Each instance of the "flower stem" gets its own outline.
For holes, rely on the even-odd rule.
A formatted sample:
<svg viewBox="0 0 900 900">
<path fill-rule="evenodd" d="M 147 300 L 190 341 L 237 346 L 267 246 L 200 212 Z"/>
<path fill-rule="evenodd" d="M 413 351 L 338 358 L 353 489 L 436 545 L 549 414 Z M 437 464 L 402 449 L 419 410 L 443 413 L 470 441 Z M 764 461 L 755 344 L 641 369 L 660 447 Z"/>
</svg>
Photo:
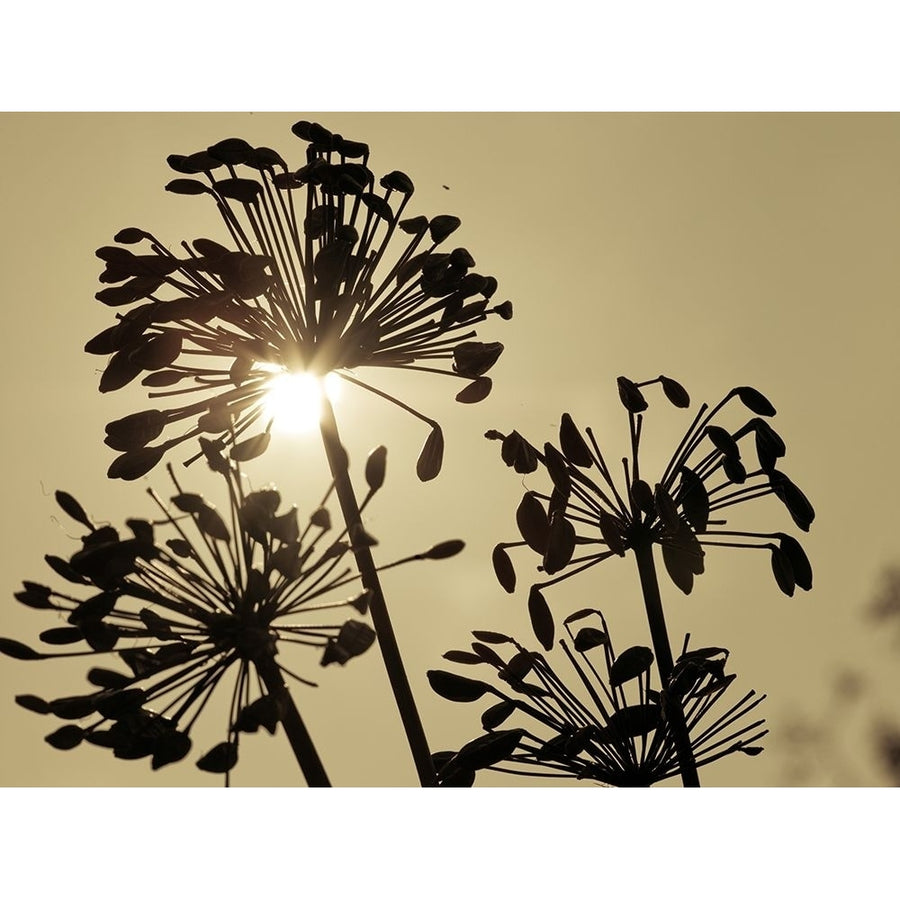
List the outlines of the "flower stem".
<svg viewBox="0 0 900 900">
<path fill-rule="evenodd" d="M 381 653 L 405 731 L 421 786 L 434 787 L 437 782 L 426 737 L 403 664 L 370 547 L 358 541 L 352 548 L 363 586 L 371 591 L 369 606 Z M 362 527 L 359 507 L 349 475 L 347 456 L 341 443 L 336 421 L 331 403 L 322 391 L 322 416 L 320 426 L 324 447 L 335 484 L 335 489 L 345 522 L 352 542 L 355 529 Z"/>
<path fill-rule="evenodd" d="M 674 665 L 663 612 L 651 542 L 635 543 L 633 548 L 637 562 L 646 612 L 662 687 L 666 687 L 672 674 Z M 678 758 L 683 785 L 687 787 L 700 787 L 696 764 L 691 747 L 689 735 L 681 704 L 672 698 L 667 711 Z"/>
<path fill-rule="evenodd" d="M 332 787 L 314 744 L 285 683 L 272 654 L 264 654 L 254 661 L 258 672 L 269 694 L 275 698 L 279 713 L 279 717 L 299 765 L 307 782 L 310 787 Z"/>
</svg>

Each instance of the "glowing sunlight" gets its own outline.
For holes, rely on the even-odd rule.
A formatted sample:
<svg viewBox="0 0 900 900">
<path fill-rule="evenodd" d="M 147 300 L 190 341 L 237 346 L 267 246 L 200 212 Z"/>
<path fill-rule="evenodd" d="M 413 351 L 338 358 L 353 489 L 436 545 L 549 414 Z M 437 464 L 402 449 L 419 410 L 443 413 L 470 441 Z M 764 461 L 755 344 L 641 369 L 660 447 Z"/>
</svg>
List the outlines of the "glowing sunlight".
<svg viewBox="0 0 900 900">
<path fill-rule="evenodd" d="M 303 433 L 315 429 L 319 423 L 321 408 L 321 391 L 320 378 L 309 373 L 301 372 L 284 372 L 273 379 L 267 393 L 265 404 L 266 416 L 274 419 L 273 430 L 284 433 Z M 340 393 L 341 383 L 337 375 L 330 373 L 324 377 L 324 390 L 330 401 L 335 402 Z"/>
</svg>

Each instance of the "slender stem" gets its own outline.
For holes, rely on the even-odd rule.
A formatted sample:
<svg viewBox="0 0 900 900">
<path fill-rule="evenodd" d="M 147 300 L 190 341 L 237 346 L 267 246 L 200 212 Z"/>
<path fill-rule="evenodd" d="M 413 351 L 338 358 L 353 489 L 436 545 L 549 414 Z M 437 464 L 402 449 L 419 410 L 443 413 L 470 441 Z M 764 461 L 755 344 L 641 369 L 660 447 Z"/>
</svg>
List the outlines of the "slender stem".
<svg viewBox="0 0 900 900">
<path fill-rule="evenodd" d="M 254 661 L 258 672 L 269 694 L 275 698 L 281 722 L 307 783 L 311 787 L 332 787 L 314 744 L 285 683 L 273 655 L 266 654 Z"/>
<path fill-rule="evenodd" d="M 636 543 L 633 548 L 637 562 L 646 611 L 658 669 L 663 689 L 668 685 L 674 665 L 664 617 L 653 556 L 652 543 L 648 541 Z M 684 787 L 700 787 L 696 764 L 691 747 L 689 734 L 681 704 L 672 697 L 667 712 L 672 731 Z"/>
<path fill-rule="evenodd" d="M 423 787 L 434 787 L 437 783 L 429 747 L 404 667 L 370 548 L 362 542 L 356 542 L 352 547 L 363 586 L 371 591 L 369 606 L 381 653 L 408 741 L 420 782 Z M 349 475 L 347 456 L 341 442 L 331 402 L 322 391 L 321 434 L 343 516 L 352 541 L 355 526 L 361 527 L 360 510 Z"/>
</svg>

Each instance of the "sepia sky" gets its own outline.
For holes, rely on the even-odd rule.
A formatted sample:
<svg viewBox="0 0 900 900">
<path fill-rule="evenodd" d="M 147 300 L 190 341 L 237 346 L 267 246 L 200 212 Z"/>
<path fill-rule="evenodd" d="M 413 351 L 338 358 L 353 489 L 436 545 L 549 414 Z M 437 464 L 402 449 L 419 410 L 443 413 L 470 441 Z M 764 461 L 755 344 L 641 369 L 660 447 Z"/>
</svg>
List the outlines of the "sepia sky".
<svg viewBox="0 0 900 900">
<path fill-rule="evenodd" d="M 799 536 L 814 566 L 814 590 L 784 597 L 774 583 L 767 554 L 713 548 L 690 596 L 683 596 L 659 570 L 672 645 L 689 630 L 693 646 L 727 646 L 738 688 L 765 693 L 766 751 L 755 759 L 738 755 L 700 770 L 705 786 L 779 786 L 796 778 L 788 735 L 801 719 L 830 723 L 840 745 L 838 762 L 820 759 L 814 783 L 881 784 L 884 777 L 870 758 L 870 727 L 877 718 L 900 719 L 892 636 L 875 631 L 862 617 L 887 566 L 900 562 L 895 516 L 900 494 L 892 469 L 896 458 L 900 271 L 900 116 L 895 114 L 297 113 L 6 113 L 0 116 L 6 326 L 1 331 L 5 424 L 0 635 L 34 643 L 53 617 L 12 600 L 23 579 L 58 584 L 42 557 L 70 554 L 81 531 L 55 506 L 54 489 L 73 493 L 97 523 L 155 514 L 146 488 L 173 494 L 163 466 L 133 484 L 106 480 L 113 452 L 102 444 L 105 423 L 149 404 L 138 382 L 107 396 L 96 390 L 104 359 L 83 353 L 84 342 L 113 322 L 113 311 L 93 299 L 103 265 L 93 253 L 123 227 L 137 225 L 172 245 L 201 236 L 225 240 L 209 200 L 166 193 L 167 154 L 191 153 L 232 135 L 278 150 L 292 168 L 303 164 L 305 146 L 289 129 L 304 117 L 369 146 L 376 176 L 400 168 L 416 183 L 410 215 L 450 213 L 463 219 L 452 243 L 466 247 L 516 310 L 509 323 L 491 316 L 478 338 L 505 344 L 489 399 L 473 407 L 455 403 L 456 382 L 419 373 L 390 374 L 376 382 L 442 424 L 447 442 L 440 478 L 424 485 L 415 478 L 415 460 L 427 431 L 408 415 L 346 386 L 337 413 L 357 484 L 369 449 L 388 446 L 388 480 L 364 518 L 382 564 L 459 536 L 468 546 L 458 558 L 391 569 L 382 583 L 432 751 L 454 749 L 481 733 L 479 718 L 488 701 L 453 705 L 431 693 L 424 672 L 435 667 L 462 670 L 440 659 L 445 650 L 467 648 L 473 628 L 503 631 L 536 648 L 525 606 L 536 558 L 527 551 L 514 555 L 520 589 L 511 597 L 495 581 L 489 558 L 494 543 L 518 539 L 514 512 L 524 490 L 545 488 L 540 473 L 524 478 L 506 467 L 484 431 L 516 429 L 536 445 L 555 440 L 562 412 L 592 428 L 610 458 L 625 455 L 629 427 L 614 380 L 676 377 L 691 393 L 692 410 L 677 411 L 654 393 L 644 427 L 645 464 L 664 465 L 698 406 L 746 383 L 760 389 L 779 410 L 773 424 L 788 444 L 783 468 L 810 498 L 818 514 L 809 535 L 801 535 L 775 497 L 735 510 L 730 526 Z M 224 739 L 225 699 L 205 710 L 189 759 L 152 773 L 148 760 L 122 761 L 91 745 L 62 753 L 42 739 L 61 723 L 15 706 L 14 695 L 67 696 L 86 689 L 84 660 L 23 662 L 0 656 L 0 786 L 218 786 L 222 779 L 194 768 L 198 748 Z M 290 667 L 321 686 L 291 689 L 336 786 L 412 786 L 416 778 L 376 647 L 344 668 L 319 668 L 317 654 L 291 653 Z M 583 606 L 602 608 L 618 647 L 650 643 L 631 559 L 612 559 L 546 595 L 558 619 Z M 303 513 L 313 510 L 327 486 L 325 457 L 314 435 L 277 435 L 269 452 L 244 469 L 255 486 L 274 483 Z M 234 785 L 292 785 L 301 778 L 281 732 L 244 736 Z M 868 707 L 850 719 L 832 707 L 835 684 L 847 670 L 863 673 Z M 215 477 L 198 465 L 178 472 L 184 487 L 224 504 Z M 541 781 L 483 772 L 477 785 L 541 785 Z"/>
</svg>

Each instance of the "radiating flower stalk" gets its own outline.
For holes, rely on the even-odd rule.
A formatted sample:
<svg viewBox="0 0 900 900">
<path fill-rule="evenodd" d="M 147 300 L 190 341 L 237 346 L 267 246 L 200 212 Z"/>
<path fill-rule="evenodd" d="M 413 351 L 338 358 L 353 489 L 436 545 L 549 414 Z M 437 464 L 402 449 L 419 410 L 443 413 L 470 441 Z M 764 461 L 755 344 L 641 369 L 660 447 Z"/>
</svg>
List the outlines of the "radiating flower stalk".
<svg viewBox="0 0 900 900">
<path fill-rule="evenodd" d="M 506 549 L 525 545 L 543 557 L 539 569 L 553 578 L 531 585 L 528 604 L 535 633 L 546 650 L 553 645 L 554 624 L 543 590 L 614 556 L 635 555 L 660 681 L 665 685 L 673 675 L 674 665 L 657 579 L 653 549 L 658 544 L 668 574 L 681 592 L 690 593 L 695 577 L 703 573 L 706 547 L 720 546 L 769 550 L 774 579 L 782 591 L 791 596 L 795 588 L 812 589 L 812 569 L 800 544 L 791 535 L 726 530 L 727 520 L 710 517 L 736 505 L 774 493 L 784 504 L 797 526 L 807 532 L 815 514 L 805 494 L 777 467 L 786 450 L 783 440 L 764 419 L 775 414 L 774 406 L 757 390 L 746 386 L 735 388 L 711 408 L 703 403 L 654 486 L 644 480 L 639 453 L 647 402 L 642 390 L 658 383 L 674 406 L 685 409 L 691 404 L 687 391 L 671 378 L 663 376 L 639 384 L 620 376 L 618 394 L 629 415 L 630 453 L 621 459 L 623 479 L 617 483 L 590 428 L 585 429 L 587 440 L 567 413 L 562 416 L 558 447 L 546 442 L 542 453 L 515 431 L 507 435 L 492 430 L 487 436 L 502 441 L 502 457 L 507 464 L 524 475 L 544 466 L 554 486 L 550 495 L 528 490 L 515 514 L 523 541 L 498 544 L 493 553 L 494 568 L 501 585 L 511 594 L 516 588 L 516 574 Z M 699 786 L 686 727 L 676 703 L 669 710 L 684 785 Z M 716 423 L 725 406 L 736 399 L 756 415 L 734 432 Z M 757 463 L 748 465 L 738 443 L 753 435 Z M 584 472 L 594 468 L 600 477 L 592 481 Z"/>
<path fill-rule="evenodd" d="M 681 761 L 670 716 L 673 709 L 682 710 L 694 765 L 699 768 L 737 751 L 754 756 L 763 750 L 757 742 L 768 733 L 763 719 L 747 720 L 764 698 L 750 691 L 723 710 L 720 702 L 736 676 L 724 672 L 728 651 L 715 647 L 688 650 L 688 639 L 662 691 L 651 688 L 650 673 L 654 657 L 649 647 L 633 646 L 616 655 L 604 616 L 599 610 L 582 609 L 564 619 L 569 639 L 558 642 L 576 678 L 572 687 L 556 672 L 543 654 L 527 649 L 511 637 L 494 632 L 475 632 L 471 651 L 453 650 L 444 654 L 445 659 L 462 665 L 492 667 L 507 689 L 447 671 L 435 670 L 427 673 L 432 687 L 441 696 L 454 702 L 474 702 L 489 694 L 498 700 L 482 712 L 481 723 L 486 733 L 457 750 L 435 754 L 441 786 L 472 786 L 479 770 L 487 769 L 518 775 L 590 780 L 609 786 L 628 787 L 648 786 L 681 774 Z M 573 633 L 570 624 L 596 616 L 603 628 L 587 625 Z M 500 654 L 503 645 L 512 645 L 515 652 L 505 660 Z M 592 657 L 602 647 L 603 660 L 599 667 Z M 524 721 L 524 727 L 506 728 L 511 720 Z"/>
<path fill-rule="evenodd" d="M 161 241 L 139 228 L 125 228 L 115 238 L 121 244 L 149 243 L 150 254 L 137 255 L 124 247 L 102 247 L 97 254 L 107 265 L 100 281 L 113 285 L 96 294 L 101 302 L 116 307 L 139 303 L 85 345 L 88 353 L 112 354 L 100 381 L 101 392 L 117 390 L 140 376 L 154 399 L 178 397 L 176 405 L 137 412 L 107 425 L 107 444 L 120 452 L 108 475 L 132 480 L 146 474 L 173 447 L 209 434 L 237 458 L 248 461 L 266 451 L 271 427 L 264 406 L 268 389 L 284 374 L 305 373 L 321 378 L 330 373 L 399 407 L 426 423 L 430 430 L 416 466 L 420 480 L 434 479 L 441 467 L 444 438 L 439 423 L 363 380 L 356 372 L 367 367 L 401 369 L 438 374 L 469 382 L 455 397 L 462 403 L 475 403 L 487 397 L 493 384 L 486 374 L 504 350 L 501 343 L 476 341 L 474 327 L 492 314 L 508 320 L 513 313 L 509 301 L 489 306 L 498 281 L 474 271 L 475 260 L 465 248 L 439 249 L 461 223 L 453 215 L 403 217 L 414 188 L 409 176 L 394 170 L 376 182 L 368 164 L 369 148 L 312 123 L 299 121 L 292 130 L 308 144 L 305 166 L 292 171 L 277 152 L 232 137 L 193 154 L 169 156 L 169 165 L 182 176 L 166 185 L 176 195 L 208 195 L 216 204 L 234 246 L 228 247 L 204 237 L 181 245 L 185 253 L 177 257 Z M 370 592 L 373 622 L 421 782 L 434 783 L 430 754 L 401 659 L 370 549 L 353 545 L 363 584 Z M 362 528 L 331 403 L 324 397 L 321 432 L 347 529 Z M 179 432 L 152 443 L 178 423 L 187 424 Z"/>
<path fill-rule="evenodd" d="M 128 536 L 109 525 L 96 526 L 72 495 L 57 491 L 59 506 L 88 531 L 69 559 L 47 555 L 49 567 L 72 586 L 62 591 L 28 580 L 16 597 L 27 606 L 65 616 L 67 623 L 40 633 L 42 644 L 80 647 L 55 653 L 41 652 L 13 639 L 0 638 L 0 652 L 23 660 L 104 655 L 118 656 L 130 672 L 95 666 L 86 673 L 94 692 L 47 701 L 34 695 L 20 695 L 16 701 L 28 710 L 82 723 L 65 725 L 46 737 L 53 747 L 71 749 L 85 742 L 112 749 L 116 758 L 150 758 L 154 769 L 183 759 L 192 749 L 191 731 L 216 690 L 233 674 L 226 737 L 197 761 L 200 770 L 228 775 L 237 762 L 240 736 L 263 727 L 273 734 L 280 721 L 308 785 L 331 786 L 327 773 L 284 679 L 314 687 L 313 682 L 289 669 L 283 650 L 299 647 L 321 651 L 321 665 L 343 664 L 372 646 L 375 632 L 360 619 L 329 622 L 335 611 L 351 609 L 362 616 L 367 611 L 370 591 L 359 589 L 359 575 L 345 564 L 353 542 L 345 529 L 334 535 L 327 506 L 331 487 L 302 529 L 295 506 L 280 513 L 281 496 L 272 486 L 248 492 L 238 464 L 205 439 L 202 448 L 211 467 L 224 478 L 228 499 L 223 513 L 199 494 L 184 491 L 169 466 L 176 492 L 168 504 L 151 488 L 159 517 L 127 519 Z M 449 556 L 461 549 L 461 541 L 450 541 L 396 563 Z"/>
</svg>

